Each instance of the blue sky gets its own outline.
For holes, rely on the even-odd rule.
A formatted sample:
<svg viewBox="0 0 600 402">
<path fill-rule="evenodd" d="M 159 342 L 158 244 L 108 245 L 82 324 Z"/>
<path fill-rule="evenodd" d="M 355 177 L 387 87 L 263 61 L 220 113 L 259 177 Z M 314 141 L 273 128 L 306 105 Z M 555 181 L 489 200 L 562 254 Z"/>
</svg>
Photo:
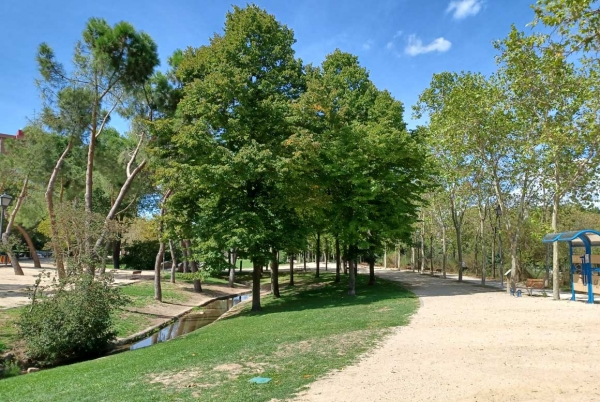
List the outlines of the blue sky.
<svg viewBox="0 0 600 402">
<path fill-rule="evenodd" d="M 255 2 L 294 30 L 297 41 L 295 48 L 297 55 L 307 63 L 320 64 L 326 55 L 336 48 L 358 55 L 360 61 L 370 72 L 371 78 L 379 88 L 388 90 L 406 105 L 405 117 L 411 128 L 417 123 L 411 120 L 411 107 L 429 83 L 433 73 L 445 71 L 476 71 L 488 74 L 495 69 L 493 40 L 504 38 L 513 22 L 521 30 L 530 30 L 525 25 L 534 18 L 528 0 L 356 0 L 261 0 Z M 34 81 L 37 76 L 35 57 L 39 42 L 48 42 L 54 49 L 58 59 L 66 64 L 70 61 L 74 44 L 79 39 L 87 19 L 92 16 L 104 18 L 111 24 L 124 20 L 149 33 L 158 44 L 161 61 L 165 62 L 174 49 L 206 44 L 210 36 L 222 30 L 225 14 L 233 4 L 244 5 L 247 1 L 189 0 L 162 1 L 150 0 L 104 0 L 91 2 L 78 0 L 1 0 L 0 5 L 0 24 L 2 31 L 0 44 L 0 132 L 12 134 L 27 124 L 28 119 L 41 109 L 41 102 Z M 122 123 L 116 123 L 117 128 L 123 130 Z"/>
</svg>

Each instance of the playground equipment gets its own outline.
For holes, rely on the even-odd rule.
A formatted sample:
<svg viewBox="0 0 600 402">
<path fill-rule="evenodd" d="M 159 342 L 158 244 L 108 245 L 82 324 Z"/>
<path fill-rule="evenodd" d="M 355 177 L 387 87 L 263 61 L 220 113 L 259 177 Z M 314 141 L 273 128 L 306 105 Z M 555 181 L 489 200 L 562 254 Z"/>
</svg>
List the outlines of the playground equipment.
<svg viewBox="0 0 600 402">
<path fill-rule="evenodd" d="M 592 256 L 592 247 L 600 246 L 600 232 L 590 229 L 564 232 L 560 233 L 551 233 L 543 236 L 542 243 L 567 242 L 569 246 L 570 261 L 571 295 L 571 300 L 575 300 L 575 294 L 576 286 L 575 279 L 577 276 L 577 285 L 581 279 L 581 285 L 587 286 L 588 298 L 588 303 L 594 304 L 594 282 L 598 283 L 598 275 L 600 275 L 600 256 Z M 574 249 L 580 249 L 583 248 L 584 254 L 576 253 L 574 256 Z M 595 280 L 592 273 L 597 273 Z M 582 290 L 585 288 L 581 288 L 577 290 Z"/>
</svg>

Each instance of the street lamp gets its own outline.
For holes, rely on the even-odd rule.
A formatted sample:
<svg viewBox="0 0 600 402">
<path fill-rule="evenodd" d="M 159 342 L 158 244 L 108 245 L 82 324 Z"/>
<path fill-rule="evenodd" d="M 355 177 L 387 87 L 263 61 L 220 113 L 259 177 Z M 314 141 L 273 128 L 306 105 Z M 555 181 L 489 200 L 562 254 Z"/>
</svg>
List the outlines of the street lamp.
<svg viewBox="0 0 600 402">
<path fill-rule="evenodd" d="M 499 229 L 498 231 L 499 247 L 500 267 L 500 271 L 501 287 L 505 286 L 504 285 L 503 277 L 504 277 L 503 265 L 502 246 L 502 239 L 501 232 Z M 495 208 L 497 220 L 497 224 L 500 230 L 500 226 L 498 225 L 498 221 L 499 221 L 502 214 L 502 209 L 500 205 L 501 204 L 497 204 L 496 208 Z"/>
<path fill-rule="evenodd" d="M 0 215 L 0 234 L 3 238 L 4 232 L 4 217 L 6 208 L 11 204 L 13 197 L 10 196 L 5 193 L 3 193 L 0 197 L 0 205 L 2 209 L 2 211 Z M 7 261 L 8 259 L 6 256 L 5 261 L 5 265 L 7 265 Z"/>
</svg>

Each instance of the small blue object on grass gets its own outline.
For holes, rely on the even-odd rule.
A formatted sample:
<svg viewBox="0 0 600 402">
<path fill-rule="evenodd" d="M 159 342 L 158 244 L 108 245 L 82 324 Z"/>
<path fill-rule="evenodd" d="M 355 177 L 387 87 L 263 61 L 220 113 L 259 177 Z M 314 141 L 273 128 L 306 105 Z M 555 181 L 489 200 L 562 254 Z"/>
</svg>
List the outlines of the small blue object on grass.
<svg viewBox="0 0 600 402">
<path fill-rule="evenodd" d="M 261 377 L 255 377 L 249 380 L 250 383 L 263 384 L 267 383 L 271 381 L 271 378 Z"/>
</svg>

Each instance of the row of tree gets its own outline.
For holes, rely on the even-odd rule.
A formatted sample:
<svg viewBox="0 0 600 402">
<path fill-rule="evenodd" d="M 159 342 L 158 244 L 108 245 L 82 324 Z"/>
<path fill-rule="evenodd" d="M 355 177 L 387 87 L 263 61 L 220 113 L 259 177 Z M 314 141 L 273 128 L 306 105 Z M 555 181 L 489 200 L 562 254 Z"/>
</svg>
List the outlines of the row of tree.
<svg viewBox="0 0 600 402">
<path fill-rule="evenodd" d="M 133 224 L 125 234 L 123 223 L 139 215 L 155 215 L 159 245 L 155 261 L 155 298 L 161 299 L 160 273 L 166 249 L 181 257 L 194 278 L 194 288 L 199 292 L 205 271 L 235 267 L 238 257 L 253 261 L 253 309 L 260 309 L 260 275 L 262 267 L 271 263 L 275 296 L 279 296 L 277 277 L 279 251 L 293 257 L 306 251 L 315 238 L 317 262 L 322 254 L 321 238 L 326 238 L 334 249 L 338 281 L 342 259 L 355 264 L 350 274 L 350 294 L 354 294 L 356 263 L 361 258 L 370 263 L 372 284 L 374 263 L 385 242 L 408 241 L 429 179 L 426 150 L 419 132 L 409 132 L 403 120 L 403 105 L 387 92 L 377 89 L 355 56 L 336 50 L 319 66 L 307 65 L 293 55 L 294 32 L 260 8 L 252 5 L 227 13 L 223 34 L 216 34 L 207 45 L 173 53 L 165 73 L 154 71 L 158 63 L 157 48 L 151 38 L 124 22 L 111 26 L 101 19 L 90 19 L 75 49 L 72 65 L 66 67 L 57 61 L 49 45 L 41 44 L 37 58 L 40 74 L 38 84 L 44 100 L 44 111 L 33 119 L 22 140 L 12 142 L 5 156 L 3 190 L 19 194 L 3 236 L 5 250 L 10 254 L 14 249 L 11 233 L 15 218 L 46 234 L 53 250 L 59 278 L 64 279 L 74 274 L 103 272 L 111 247 L 118 260 L 120 242 L 145 224 Z M 129 121 L 131 131 L 119 134 L 110 124 L 115 113 Z M 16 274 L 22 274 L 16 257 L 12 259 Z M 178 263 L 172 260 L 172 281 Z"/>
<path fill-rule="evenodd" d="M 157 163 L 156 174 L 164 194 L 161 212 L 165 238 L 191 238 L 197 259 L 214 269 L 235 266 L 235 258 L 240 257 L 253 261 L 253 310 L 260 309 L 260 269 L 271 260 L 274 295 L 278 296 L 277 252 L 283 251 L 292 257 L 307 249 L 309 236 L 316 236 L 317 262 L 321 253 L 321 237 L 328 233 L 334 239 L 339 281 L 341 258 L 354 262 L 361 256 L 370 263 L 374 283 L 373 266 L 385 240 L 408 240 L 428 178 L 425 148 L 417 133 L 407 132 L 403 117 L 403 106 L 387 92 L 377 89 L 355 56 L 336 50 L 318 67 L 304 64 L 293 55 L 293 31 L 255 5 L 228 12 L 223 33 L 214 35 L 209 44 L 180 54 L 170 76 L 180 98 L 173 114 L 154 124 L 156 139 L 152 146 Z M 350 294 L 354 294 L 354 269 L 350 269 Z"/>
<path fill-rule="evenodd" d="M 597 198 L 600 140 L 599 101 L 600 79 L 596 51 L 600 42 L 591 22 L 598 12 L 595 1 L 542 0 L 535 7 L 537 18 L 535 23 L 556 29 L 550 34 L 533 32 L 529 35 L 512 28 L 507 38 L 496 42 L 498 71 L 488 76 L 476 73 L 443 73 L 434 75 L 431 85 L 422 93 L 414 110 L 417 117 L 428 116 L 429 124 L 421 128 L 439 172 L 437 183 L 443 191 L 432 192 L 428 197 L 429 205 L 422 213 L 436 218 L 445 243 L 447 225 L 454 228 L 460 280 L 462 276 L 463 256 L 463 222 L 468 209 L 476 210 L 479 217 L 477 235 L 482 240 L 498 218 L 501 223 L 500 228 L 508 243 L 512 285 L 526 274 L 521 270 L 519 255 L 525 244 L 524 232 L 528 226 L 535 226 L 540 243 L 544 232 L 583 228 L 559 224 L 561 207 L 572 204 L 590 207 Z M 555 243 L 553 249 L 553 296 L 559 299 L 559 245 Z M 481 255 L 487 255 L 486 244 L 495 244 L 495 237 L 479 243 Z M 485 282 L 485 264 L 481 280 Z"/>
</svg>

